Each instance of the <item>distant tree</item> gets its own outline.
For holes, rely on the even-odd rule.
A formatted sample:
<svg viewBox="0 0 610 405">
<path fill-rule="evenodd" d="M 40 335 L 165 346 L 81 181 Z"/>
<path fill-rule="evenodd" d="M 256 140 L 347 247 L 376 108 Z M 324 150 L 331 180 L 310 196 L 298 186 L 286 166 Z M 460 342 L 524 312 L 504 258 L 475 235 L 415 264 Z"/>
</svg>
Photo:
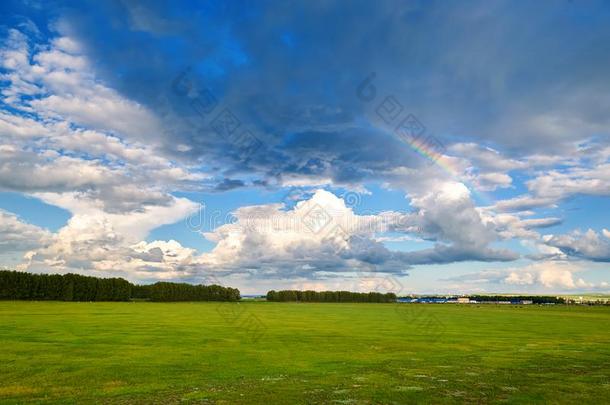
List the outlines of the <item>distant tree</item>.
<svg viewBox="0 0 610 405">
<path fill-rule="evenodd" d="M 58 275 L 36 274 L 13 271 L 0 271 L 0 299 L 29 300 L 52 300 L 75 301 L 126 301 L 130 299 L 131 285 L 128 281 L 119 278 L 105 279 L 74 274 Z"/>
<path fill-rule="evenodd" d="M 206 285 L 194 285 L 183 283 L 159 282 L 148 286 L 147 293 L 151 301 L 165 302 L 174 301 L 237 301 L 241 298 L 239 290 L 233 288 L 216 285 L 204 286 Z M 138 288 L 138 293 L 145 291 Z"/>
<path fill-rule="evenodd" d="M 150 285 L 132 285 L 131 290 L 131 297 L 137 299 L 150 299 L 151 297 L 151 293 L 152 289 Z"/>
<path fill-rule="evenodd" d="M 268 301 L 283 302 L 378 302 L 383 303 L 392 302 L 396 302 L 397 298 L 394 293 L 388 293 L 384 294 L 379 292 L 361 293 L 345 291 L 324 291 L 318 292 L 309 290 L 305 291 L 291 290 L 283 290 L 279 291 L 271 290 L 266 295 Z"/>
</svg>

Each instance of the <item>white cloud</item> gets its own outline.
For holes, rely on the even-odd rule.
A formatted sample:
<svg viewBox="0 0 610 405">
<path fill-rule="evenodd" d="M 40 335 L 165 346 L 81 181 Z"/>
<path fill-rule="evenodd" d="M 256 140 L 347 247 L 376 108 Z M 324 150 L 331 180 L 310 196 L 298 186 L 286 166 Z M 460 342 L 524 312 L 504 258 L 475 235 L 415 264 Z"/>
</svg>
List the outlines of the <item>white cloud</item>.
<svg viewBox="0 0 610 405">
<path fill-rule="evenodd" d="M 298 275 L 310 276 L 322 272 L 350 272 L 374 268 L 378 264 L 383 264 L 378 271 L 400 272 L 406 270 L 409 265 L 379 243 L 373 240 L 374 233 L 383 232 L 399 219 L 395 214 L 379 215 L 356 215 L 343 200 L 324 190 L 318 190 L 309 200 L 301 201 L 291 210 L 284 210 L 282 204 L 242 207 L 234 212 L 235 221 L 204 234 L 206 238 L 218 244 L 211 252 L 203 255 L 203 259 L 210 267 L 230 269 L 236 271 L 257 271 L 259 275 L 281 278 Z"/>
<path fill-rule="evenodd" d="M 3 76 L 10 84 L 2 89 L 6 101 L 14 107 L 36 112 L 44 118 L 68 120 L 78 125 L 119 133 L 125 136 L 150 143 L 159 138 L 161 125 L 154 115 L 141 105 L 122 97 L 115 91 L 105 86 L 97 81 L 87 60 L 82 56 L 75 54 L 80 48 L 73 38 L 56 38 L 48 46 L 38 46 L 33 53 L 28 43 L 28 38 L 19 31 L 12 29 L 4 46 L 0 51 L 3 60 L 1 65 L 9 72 Z M 37 97 L 23 99 L 24 95 Z"/>
<path fill-rule="evenodd" d="M 505 211 L 509 212 L 514 211 L 520 211 L 529 210 L 535 208 L 543 207 L 554 206 L 557 200 L 553 198 L 546 198 L 534 197 L 528 195 L 524 195 L 516 197 L 509 199 L 499 201 L 491 207 L 497 211 Z"/>
<path fill-rule="evenodd" d="M 0 210 L 0 254 L 19 252 L 23 253 L 29 250 L 43 246 L 50 240 L 51 232 L 34 225 L 28 224 L 15 215 L 6 211 Z"/>
<path fill-rule="evenodd" d="M 518 256 L 508 251 L 491 249 L 488 244 L 495 239 L 492 229 L 485 226 L 469 200 L 468 192 L 460 183 L 448 183 L 442 189 L 413 200 L 412 205 L 418 209 L 413 215 L 390 212 L 373 215 L 356 215 L 343 200 L 324 190 L 317 191 L 310 199 L 297 203 L 294 209 L 286 211 L 278 204 L 240 208 L 234 214 L 236 219 L 235 223 L 225 225 L 204 235 L 210 240 L 218 244 L 211 252 L 202 256 L 211 267 L 226 268 L 238 271 L 254 271 L 275 277 L 300 276 L 324 272 L 371 271 L 401 272 L 416 264 L 447 263 L 466 260 L 513 260 Z M 438 241 L 435 248 L 409 252 L 389 251 L 380 241 L 384 232 L 391 232 Z M 304 271 L 303 264 L 309 266 Z M 308 224 L 311 219 L 315 225 Z"/>
<path fill-rule="evenodd" d="M 2 65 L 8 72 L 2 77 L 9 83 L 0 90 L 4 101 L 12 107 L 13 111 L 0 112 L 0 189 L 30 193 L 73 193 L 82 201 L 88 200 L 107 212 L 123 212 L 140 210 L 142 206 L 167 205 L 171 200 L 170 192 L 178 186 L 189 188 L 210 178 L 195 168 L 171 161 L 160 153 L 154 140 L 162 128 L 158 120 L 142 106 L 123 97 L 97 80 L 88 61 L 79 54 L 80 47 L 77 41 L 68 37 L 55 38 L 48 44 L 29 45 L 27 36 L 16 30 L 10 30 L 8 38 L 0 49 Z"/>
<path fill-rule="evenodd" d="M 6 189 L 24 191 L 49 190 L 58 190 L 58 191 L 90 187 L 96 185 L 101 185 L 116 181 L 113 177 L 110 169 L 95 161 L 88 161 L 67 156 L 62 156 L 52 150 L 44 153 L 39 153 L 21 150 L 10 146 L 5 146 L 0 152 L 0 186 Z"/>
<path fill-rule="evenodd" d="M 107 213 L 92 205 L 89 201 L 81 202 L 72 195 L 55 195 L 48 194 L 41 196 L 45 201 L 70 210 L 74 214 L 65 226 L 50 237 L 47 246 L 29 251 L 24 268 L 38 271 L 65 272 L 73 271 L 104 275 L 119 275 L 132 279 L 177 279 L 191 276 L 193 272 L 190 266 L 197 262 L 196 253 L 193 249 L 183 248 L 177 241 L 156 241 L 148 243 L 142 241 L 152 229 L 162 225 L 174 223 L 195 212 L 199 206 L 188 200 L 175 198 L 166 206 L 151 206 L 135 213 L 121 214 Z"/>
<path fill-rule="evenodd" d="M 127 213 L 117 212 L 105 212 L 96 202 L 86 198 L 82 200 L 79 195 L 74 193 L 40 193 L 36 195 L 45 202 L 68 210 L 74 215 L 70 222 L 80 229 L 90 221 L 106 224 L 111 229 L 134 243 L 144 238 L 153 229 L 161 225 L 174 223 L 193 213 L 198 209 L 199 205 L 185 198 L 170 197 L 166 204 L 162 205 L 153 204 L 149 205 L 142 204 L 139 210 Z M 62 229 L 72 229 L 68 227 Z"/>
<path fill-rule="evenodd" d="M 477 176 L 476 181 L 479 189 L 485 191 L 489 191 L 494 190 L 498 188 L 506 188 L 512 185 L 512 177 L 504 173 L 499 173 L 493 172 L 491 173 L 485 173 Z"/>
<path fill-rule="evenodd" d="M 579 194 L 606 196 L 610 195 L 610 164 L 601 164 L 591 169 L 581 167 L 573 168 L 563 171 L 551 170 L 527 182 L 528 188 L 537 196 L 543 198 L 551 198 L 557 200 L 563 199 L 572 195 Z"/>
<path fill-rule="evenodd" d="M 610 163 L 600 163 L 591 168 L 583 166 L 571 167 L 564 170 L 549 170 L 539 173 L 532 179 L 526 182 L 531 195 L 523 195 L 506 200 L 498 201 L 493 208 L 500 211 L 517 211 L 543 207 L 553 207 L 563 200 L 575 195 L 610 196 Z"/>
<path fill-rule="evenodd" d="M 522 211 L 516 214 L 501 212 L 497 212 L 493 209 L 488 207 L 477 208 L 485 223 L 493 226 L 496 233 L 503 239 L 512 239 L 516 238 L 525 239 L 540 239 L 540 234 L 535 229 L 550 227 L 562 223 L 561 218 L 554 217 L 538 218 L 526 218 L 534 213 L 530 211 Z"/>
<path fill-rule="evenodd" d="M 547 235 L 544 240 L 547 245 L 558 249 L 566 255 L 577 258 L 600 262 L 610 262 L 610 240 L 608 237 L 608 232 L 604 229 L 602 232 L 603 236 L 590 229 L 583 233 L 579 231 L 574 231 L 570 234 L 562 235 Z"/>
<path fill-rule="evenodd" d="M 433 249 L 426 252 L 431 258 L 426 259 L 424 252 L 413 252 L 414 257 L 420 263 L 435 262 L 448 262 L 466 260 L 481 260 L 485 261 L 498 260 L 502 261 L 515 259 L 519 256 L 511 251 L 491 249 L 489 245 L 500 238 L 493 225 L 488 223 L 472 201 L 469 190 L 460 182 L 447 182 L 443 184 L 437 184 L 426 192 L 411 197 L 411 205 L 418 210 L 412 215 L 415 224 L 421 231 L 420 236 L 427 239 L 451 244 L 449 246 L 443 245 L 438 245 Z"/>
<path fill-rule="evenodd" d="M 88 200 L 81 200 L 72 193 L 55 194 L 49 193 L 37 195 L 46 202 L 70 210 L 73 214 L 67 225 L 51 236 L 46 246 L 33 249 L 28 255 L 24 268 L 38 271 L 81 272 L 104 275 L 119 275 L 132 279 L 199 279 L 211 274 L 245 273 L 254 272 L 262 278 L 282 278 L 299 277 L 306 279 L 330 276 L 338 272 L 346 273 L 379 271 L 401 273 L 409 267 L 403 258 L 372 239 L 375 233 L 384 232 L 399 218 L 394 214 L 371 216 L 358 216 L 340 199 L 328 192 L 320 190 L 309 200 L 299 202 L 294 210 L 284 211 L 280 205 L 242 207 L 234 213 L 237 222 L 221 226 L 204 236 L 218 244 L 211 252 L 200 255 L 193 249 L 183 247 L 177 241 L 154 241 L 149 243 L 142 241 L 151 230 L 163 224 L 172 223 L 196 212 L 198 206 L 185 199 L 174 198 L 168 206 L 150 206 L 138 212 L 122 213 L 107 213 Z M 320 213 L 325 216 L 320 223 Z"/>
<path fill-rule="evenodd" d="M 527 167 L 526 163 L 517 160 L 504 157 L 499 151 L 473 143 L 457 143 L 452 145 L 448 148 L 449 153 L 466 158 L 471 161 L 476 168 L 485 172 L 506 172 L 511 170 L 520 169 Z"/>
</svg>

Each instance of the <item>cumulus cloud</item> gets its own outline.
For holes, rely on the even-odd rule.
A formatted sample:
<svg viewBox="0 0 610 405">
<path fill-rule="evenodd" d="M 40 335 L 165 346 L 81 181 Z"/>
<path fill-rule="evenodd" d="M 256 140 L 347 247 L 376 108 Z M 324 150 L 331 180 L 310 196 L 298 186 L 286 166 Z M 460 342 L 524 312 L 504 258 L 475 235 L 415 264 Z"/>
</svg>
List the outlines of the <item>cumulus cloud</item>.
<svg viewBox="0 0 610 405">
<path fill-rule="evenodd" d="M 438 167 L 429 166 L 425 168 L 413 169 L 403 167 L 392 170 L 388 175 L 387 187 L 403 189 L 408 195 L 410 206 L 415 210 L 409 217 L 409 226 L 419 229 L 418 237 L 436 242 L 436 246 L 425 251 L 412 253 L 412 258 L 416 263 L 424 264 L 470 260 L 492 261 L 496 260 L 503 261 L 518 259 L 518 254 L 502 249 L 493 249 L 490 245 L 506 236 L 500 233 L 494 221 L 490 221 L 491 211 L 484 211 L 476 207 L 470 191 L 463 183 L 442 172 Z"/>
<path fill-rule="evenodd" d="M 15 215 L 6 211 L 0 210 L 0 254 L 12 253 L 16 252 L 23 253 L 29 250 L 42 247 L 50 241 L 51 233 L 48 231 L 34 225 L 28 224 Z"/>
<path fill-rule="evenodd" d="M 546 228 L 561 224 L 563 220 L 557 217 L 529 218 L 535 213 L 528 211 L 523 211 L 516 213 L 497 212 L 489 207 L 484 207 L 477 209 L 484 222 L 489 226 L 493 227 L 494 231 L 500 238 L 505 240 L 516 239 L 528 240 L 529 239 L 539 239 L 540 235 L 537 229 Z"/>
<path fill-rule="evenodd" d="M 48 237 L 47 246 L 32 249 L 27 255 L 26 268 L 39 271 L 83 271 L 106 275 L 117 274 L 133 279 L 200 279 L 208 274 L 255 276 L 261 279 L 328 279 L 340 274 L 350 277 L 386 273 L 404 275 L 413 265 L 447 263 L 466 260 L 494 261 L 516 259 L 512 252 L 491 249 L 487 245 L 494 235 L 471 213 L 444 225 L 441 217 L 442 203 L 464 201 L 464 190 L 454 185 L 435 197 L 439 211 L 421 210 L 414 213 L 385 212 L 373 215 L 357 215 L 342 199 L 327 191 L 319 190 L 308 199 L 300 201 L 291 209 L 281 204 L 242 207 L 233 212 L 233 221 L 203 235 L 217 245 L 209 252 L 201 254 L 174 241 L 142 242 L 150 230 L 163 224 L 172 223 L 196 212 L 198 206 L 185 199 L 175 199 L 167 206 L 152 206 L 135 213 L 107 213 L 88 200 L 82 201 L 72 194 L 39 194 L 44 201 L 67 209 L 74 214 L 67 225 Z M 407 252 L 389 250 L 378 238 L 389 232 L 398 232 L 410 237 L 424 238 L 438 242 L 434 248 Z M 471 230 L 467 235 L 456 231 L 465 227 Z"/>
<path fill-rule="evenodd" d="M 237 271 L 255 271 L 259 276 L 281 278 L 296 276 L 312 277 L 318 274 L 377 270 L 381 272 L 404 273 L 410 266 L 401 254 L 389 250 L 372 238 L 375 234 L 385 232 L 401 219 L 399 214 L 391 213 L 372 215 L 356 215 L 343 200 L 324 190 L 318 190 L 310 199 L 298 202 L 293 208 L 286 210 L 282 204 L 275 204 L 239 208 L 233 213 L 235 221 L 204 234 L 206 238 L 216 243 L 216 247 L 209 253 L 202 255 L 203 259 L 212 267 Z"/>
<path fill-rule="evenodd" d="M 142 241 L 151 230 L 166 223 L 172 223 L 196 212 L 198 206 L 187 200 L 175 198 L 167 207 L 153 206 L 136 213 L 107 213 L 88 201 L 83 202 L 72 194 L 39 194 L 44 201 L 70 210 L 74 216 L 56 234 L 47 234 L 46 246 L 31 246 L 22 268 L 39 271 L 76 271 L 104 275 L 118 275 L 139 280 L 172 279 L 200 280 L 212 274 L 225 275 L 230 274 L 255 275 L 261 278 L 287 279 L 293 277 L 305 279 L 328 278 L 340 273 L 374 272 L 404 274 L 410 265 L 405 255 L 389 250 L 373 238 L 375 234 L 385 232 L 401 219 L 398 213 L 364 216 L 356 215 L 342 200 L 331 193 L 320 190 L 308 200 L 298 202 L 291 211 L 278 204 L 243 207 L 234 212 L 235 221 L 205 234 L 206 238 L 216 243 L 216 247 L 209 253 L 200 254 L 193 249 L 186 248 L 176 241 L 154 241 L 149 243 Z"/>
<path fill-rule="evenodd" d="M 317 191 L 310 199 L 297 203 L 293 209 L 286 210 L 280 205 L 271 205 L 239 208 L 234 214 L 236 219 L 235 223 L 225 225 L 204 236 L 218 244 L 211 252 L 202 256 L 214 267 L 260 270 L 274 276 L 301 275 L 312 273 L 362 271 L 401 272 L 416 264 L 435 264 L 469 260 L 496 261 L 515 260 L 518 256 L 510 251 L 493 249 L 488 246 L 495 238 L 492 229 L 485 226 L 468 197 L 468 191 L 458 184 L 448 184 L 445 188 L 415 200 L 412 205 L 418 209 L 412 213 L 387 212 L 374 215 L 356 215 L 343 200 L 324 190 Z M 386 232 L 396 232 L 438 242 L 434 248 L 408 252 L 389 251 L 379 240 L 377 236 Z"/>
<path fill-rule="evenodd" d="M 547 172 L 535 178 L 527 183 L 528 188 L 537 196 L 544 198 L 551 198 L 558 200 L 577 194 L 583 194 L 603 196 L 610 196 L 610 164 L 607 163 L 598 165 L 593 168 L 585 168 L 583 167 L 571 168 L 565 171 L 559 171 L 555 170 Z"/>
<path fill-rule="evenodd" d="M 592 229 L 583 233 L 579 231 L 573 231 L 572 233 L 563 235 L 546 235 L 544 239 L 544 243 L 549 246 L 556 248 L 566 255 L 577 258 L 600 262 L 610 262 L 610 235 L 605 228 L 600 235 Z"/>
<path fill-rule="evenodd" d="M 165 224 L 171 224 L 195 212 L 199 207 L 188 200 L 175 198 L 166 206 L 151 206 L 134 213 L 108 213 L 93 205 L 88 201 L 82 202 L 70 194 L 46 194 L 40 196 L 44 201 L 70 210 L 73 214 L 68 223 L 56 233 L 49 235 L 48 242 L 45 247 L 33 249 L 27 253 L 24 268 L 39 271 L 66 272 L 73 271 L 107 275 L 119 275 L 132 279 L 152 279 L 183 278 L 192 275 L 188 267 L 197 255 L 193 249 L 184 248 L 177 241 L 156 241 L 148 243 L 142 241 L 152 229 Z"/>
<path fill-rule="evenodd" d="M 447 262 L 467 260 L 497 261 L 507 261 L 519 258 L 516 253 L 505 250 L 492 249 L 488 246 L 499 238 L 493 227 L 486 223 L 470 198 L 470 192 L 462 183 L 448 182 L 437 189 L 433 188 L 422 196 L 412 196 L 411 205 L 418 209 L 413 218 L 414 222 L 421 230 L 421 234 L 423 238 L 452 244 L 450 246 L 438 245 L 433 249 L 427 252 L 413 252 L 414 259 L 422 263 Z"/>
</svg>

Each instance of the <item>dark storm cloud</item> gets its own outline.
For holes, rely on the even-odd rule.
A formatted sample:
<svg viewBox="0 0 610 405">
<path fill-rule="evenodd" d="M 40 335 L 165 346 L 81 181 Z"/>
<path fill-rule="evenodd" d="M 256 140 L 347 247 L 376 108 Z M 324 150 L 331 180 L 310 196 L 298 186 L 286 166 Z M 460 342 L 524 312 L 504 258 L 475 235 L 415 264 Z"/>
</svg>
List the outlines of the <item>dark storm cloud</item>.
<svg viewBox="0 0 610 405">
<path fill-rule="evenodd" d="M 202 162 L 232 178 L 237 173 L 256 173 L 260 180 L 288 175 L 325 176 L 339 183 L 354 183 L 381 176 L 384 171 L 401 165 L 413 167 L 422 162 L 389 135 L 370 126 L 365 119 L 365 111 L 391 94 L 446 143 L 466 139 L 498 146 L 503 152 L 519 156 L 537 152 L 568 153 L 573 144 L 595 135 L 607 143 L 610 84 L 605 77 L 610 61 L 610 39 L 609 8 L 602 2 L 590 2 L 586 9 L 573 2 L 507 2 L 501 1 L 439 2 L 283 2 L 201 2 L 193 9 L 162 1 L 139 2 L 125 1 L 63 5 L 58 13 L 65 27 L 86 44 L 87 51 L 104 79 L 128 96 L 152 108 L 165 118 L 164 148 L 174 156 Z M 226 108 L 241 123 L 235 134 L 227 137 L 209 124 Z M 368 103 L 356 97 L 356 88 L 370 72 L 375 72 L 376 99 Z M 172 90 L 171 82 L 189 66 L 189 90 L 180 94 Z M 193 103 L 212 95 L 217 102 L 213 110 L 203 114 Z M 254 150 L 239 137 L 247 129 L 262 144 Z M 175 150 L 178 144 L 188 145 L 189 150 Z"/>
</svg>

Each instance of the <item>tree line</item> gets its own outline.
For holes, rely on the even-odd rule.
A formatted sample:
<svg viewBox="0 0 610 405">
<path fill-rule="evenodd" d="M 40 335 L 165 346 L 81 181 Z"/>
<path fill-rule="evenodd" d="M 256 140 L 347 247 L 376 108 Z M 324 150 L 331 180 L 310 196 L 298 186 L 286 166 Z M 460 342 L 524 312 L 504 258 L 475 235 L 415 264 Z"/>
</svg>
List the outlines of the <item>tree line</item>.
<svg viewBox="0 0 610 405">
<path fill-rule="evenodd" d="M 148 299 L 159 302 L 188 301 L 236 301 L 240 300 L 240 292 L 238 289 L 216 285 L 195 285 L 184 283 L 158 282 L 151 285 L 135 286 L 133 297 Z"/>
<path fill-rule="evenodd" d="M 266 297 L 267 301 L 284 302 L 288 302 L 292 301 L 297 302 L 354 302 L 377 303 L 385 303 L 396 302 L 397 298 L 394 293 L 382 293 L 376 292 L 362 293 L 346 291 L 314 291 L 284 290 L 278 291 L 272 290 L 267 293 Z"/>
<path fill-rule="evenodd" d="M 135 285 L 122 278 L 102 278 L 72 274 L 37 274 L 15 271 L 1 270 L 0 275 L 0 300 L 49 300 L 72 301 L 128 301 L 132 299 L 146 299 L 152 301 L 166 302 L 173 301 L 239 301 L 240 293 L 238 289 L 216 285 L 194 285 L 183 283 L 160 282 L 150 285 Z"/>
</svg>

